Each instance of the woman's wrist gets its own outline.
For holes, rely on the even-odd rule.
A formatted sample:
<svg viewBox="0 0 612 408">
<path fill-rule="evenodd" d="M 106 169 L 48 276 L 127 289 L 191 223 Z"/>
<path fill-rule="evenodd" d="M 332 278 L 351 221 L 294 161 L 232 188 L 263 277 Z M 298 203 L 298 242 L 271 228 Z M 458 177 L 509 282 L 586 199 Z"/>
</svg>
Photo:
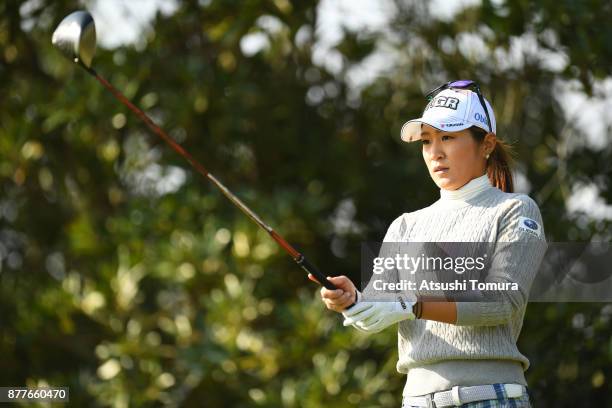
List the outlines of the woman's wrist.
<svg viewBox="0 0 612 408">
<path fill-rule="evenodd" d="M 416 319 L 432 320 L 444 323 L 456 324 L 457 318 L 457 309 L 455 301 L 441 301 L 437 299 L 426 299 L 424 300 L 418 300 L 417 304 L 413 305 L 414 313 Z"/>
</svg>

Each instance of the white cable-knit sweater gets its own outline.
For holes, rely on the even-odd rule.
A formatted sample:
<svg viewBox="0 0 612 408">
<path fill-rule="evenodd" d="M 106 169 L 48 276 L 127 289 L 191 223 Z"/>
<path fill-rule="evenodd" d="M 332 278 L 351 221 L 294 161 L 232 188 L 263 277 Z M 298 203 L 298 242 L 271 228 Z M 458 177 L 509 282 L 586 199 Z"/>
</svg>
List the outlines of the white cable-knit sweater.
<svg viewBox="0 0 612 408">
<path fill-rule="evenodd" d="M 401 215 L 389 226 L 384 242 L 489 242 L 491 265 L 486 282 L 517 282 L 519 291 L 504 291 L 500 302 L 457 302 L 457 324 L 450 324 L 427 320 L 403 321 L 399 323 L 398 334 L 399 359 L 396 370 L 408 374 L 404 394 L 414 396 L 452 388 L 455 384 L 464 386 L 508 382 L 526 384 L 523 373 L 529 366 L 529 360 L 519 352 L 516 343 L 521 330 L 531 284 L 547 247 L 538 205 L 525 194 L 505 193 L 491 185 L 486 175 L 471 181 L 460 189 L 453 191 L 441 190 L 441 198 L 430 206 L 414 212 Z M 509 241 L 516 244 L 501 244 Z"/>
</svg>

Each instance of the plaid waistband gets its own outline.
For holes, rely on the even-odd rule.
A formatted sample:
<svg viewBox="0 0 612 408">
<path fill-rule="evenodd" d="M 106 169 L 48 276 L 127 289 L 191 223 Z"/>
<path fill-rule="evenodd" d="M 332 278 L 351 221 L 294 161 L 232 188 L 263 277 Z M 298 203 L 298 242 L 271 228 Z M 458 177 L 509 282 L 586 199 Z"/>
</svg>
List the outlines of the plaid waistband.
<svg viewBox="0 0 612 408">
<path fill-rule="evenodd" d="M 505 408 L 509 407 L 514 408 L 530 408 L 530 393 L 528 387 L 523 386 L 524 392 L 519 398 L 509 398 L 506 393 L 504 385 L 500 383 L 490 384 L 488 385 L 492 386 L 496 396 L 496 399 L 487 399 L 463 403 L 459 406 L 462 408 Z M 403 396 L 402 408 L 420 408 L 425 407 L 432 408 L 436 408 L 436 405 L 434 401 L 434 395 L 444 391 L 440 391 L 420 396 L 426 400 L 426 405 L 412 405 L 408 402 L 415 397 Z"/>
</svg>

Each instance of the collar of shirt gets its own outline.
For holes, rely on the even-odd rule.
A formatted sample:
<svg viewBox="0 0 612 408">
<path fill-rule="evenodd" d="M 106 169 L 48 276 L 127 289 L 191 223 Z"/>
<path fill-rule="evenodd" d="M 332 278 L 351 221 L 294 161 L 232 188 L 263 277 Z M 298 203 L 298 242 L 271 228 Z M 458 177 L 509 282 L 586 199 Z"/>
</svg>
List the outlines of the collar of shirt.
<svg viewBox="0 0 612 408">
<path fill-rule="evenodd" d="M 481 176 L 472 180 L 460 188 L 456 190 L 448 190 L 440 189 L 440 196 L 441 200 L 460 201 L 466 201 L 474 197 L 483 191 L 488 189 L 492 187 L 492 186 L 487 175 L 485 174 Z"/>
</svg>

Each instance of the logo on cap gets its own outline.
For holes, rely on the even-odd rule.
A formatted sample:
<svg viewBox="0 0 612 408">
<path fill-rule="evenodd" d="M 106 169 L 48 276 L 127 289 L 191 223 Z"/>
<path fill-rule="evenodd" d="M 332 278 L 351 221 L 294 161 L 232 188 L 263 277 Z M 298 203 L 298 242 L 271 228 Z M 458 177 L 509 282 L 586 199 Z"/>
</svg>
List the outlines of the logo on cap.
<svg viewBox="0 0 612 408">
<path fill-rule="evenodd" d="M 439 107 L 457 110 L 460 100 L 454 97 L 446 96 L 441 95 L 434 98 L 427 106 L 425 110 L 435 107 Z"/>
<path fill-rule="evenodd" d="M 474 119 L 479 122 L 480 122 L 485 125 L 487 125 L 487 121 L 486 116 L 481 115 L 479 112 L 476 112 L 474 116 Z"/>
<path fill-rule="evenodd" d="M 452 123 L 448 124 L 440 124 L 440 128 L 451 127 L 455 127 L 462 126 L 465 124 L 463 123 Z"/>
</svg>

